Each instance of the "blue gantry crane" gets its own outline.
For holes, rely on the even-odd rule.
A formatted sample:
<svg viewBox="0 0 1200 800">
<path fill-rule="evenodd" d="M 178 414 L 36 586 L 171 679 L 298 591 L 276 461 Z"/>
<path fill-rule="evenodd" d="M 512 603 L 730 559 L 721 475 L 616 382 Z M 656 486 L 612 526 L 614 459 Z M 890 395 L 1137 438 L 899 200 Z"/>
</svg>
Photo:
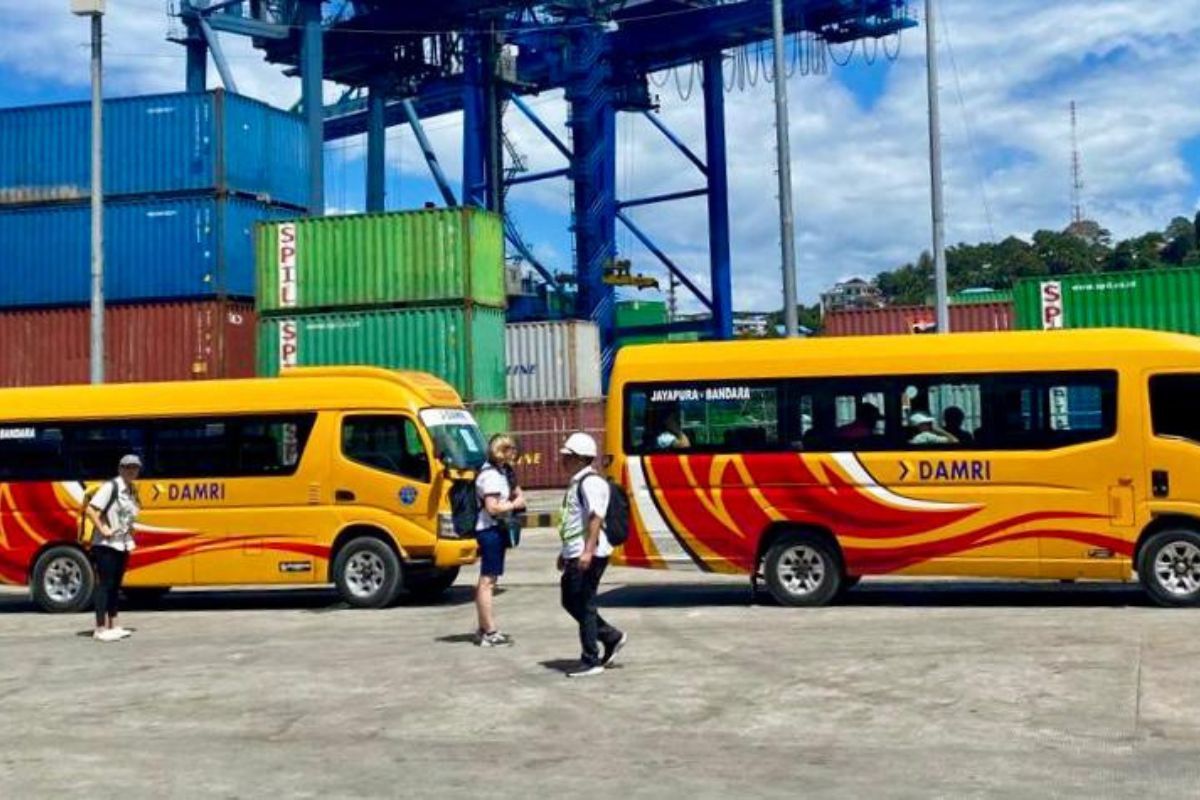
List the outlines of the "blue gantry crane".
<svg viewBox="0 0 1200 800">
<path fill-rule="evenodd" d="M 368 211 L 383 210 L 386 128 L 402 124 L 410 125 L 446 204 L 473 204 L 503 213 L 506 188 L 519 183 L 566 178 L 571 184 L 576 316 L 595 320 L 600 326 L 607 370 L 615 345 L 614 286 L 638 282 L 617 251 L 616 227 L 623 224 L 711 314 L 703 321 L 671 325 L 671 330 L 692 329 L 714 338 L 729 338 L 732 332 L 730 240 L 724 109 L 724 54 L 771 38 L 771 0 L 559 0 L 552 2 L 473 0 L 176 0 L 174 11 L 182 21 L 189 91 L 204 89 L 209 52 L 227 88 L 237 90 L 216 33 L 250 36 L 269 62 L 283 65 L 302 80 L 301 106 L 309 121 L 310 211 L 319 214 L 324 207 L 322 143 L 365 133 L 367 144 L 366 194 Z M 636 198 L 618 198 L 616 120 L 620 112 L 643 114 L 697 170 L 696 189 Z M 786 31 L 831 44 L 889 37 L 912 25 L 905 0 L 783 0 Z M 704 291 L 626 212 L 630 208 L 702 196 L 708 201 L 709 291 Z M 696 154 L 655 115 L 648 77 L 664 70 L 700 64 L 706 152 Z M 526 175 L 505 169 L 503 114 L 509 104 L 528 119 L 568 161 L 565 168 Z M 422 127 L 422 119 L 458 111 L 463 113 L 461 198 L 446 178 Z M 569 108 L 569 141 L 562 141 L 523 98 L 561 88 Z M 556 281 L 508 219 L 505 230 L 510 245 L 550 284 Z M 339 101 L 327 107 L 322 98 L 323 79 L 346 88 Z"/>
</svg>

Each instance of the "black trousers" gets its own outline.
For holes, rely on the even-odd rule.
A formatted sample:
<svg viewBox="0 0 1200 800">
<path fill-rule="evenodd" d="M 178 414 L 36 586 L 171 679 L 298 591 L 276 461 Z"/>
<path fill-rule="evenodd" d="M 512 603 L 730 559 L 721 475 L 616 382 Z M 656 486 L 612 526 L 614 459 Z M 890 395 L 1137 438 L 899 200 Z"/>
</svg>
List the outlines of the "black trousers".
<svg viewBox="0 0 1200 800">
<path fill-rule="evenodd" d="M 107 624 L 108 615 L 116 616 L 118 612 L 119 593 L 128 561 L 129 553 L 104 546 L 95 546 L 92 550 L 92 557 L 97 577 L 94 605 L 97 628 Z"/>
<path fill-rule="evenodd" d="M 593 558 L 588 570 L 580 570 L 578 558 L 565 561 L 561 584 L 561 605 L 578 623 L 582 651 L 581 660 L 587 665 L 598 665 L 601 660 L 598 644 L 602 642 L 609 648 L 622 638 L 622 632 L 608 623 L 599 615 L 596 600 L 599 585 L 608 563 L 608 558 Z"/>
</svg>

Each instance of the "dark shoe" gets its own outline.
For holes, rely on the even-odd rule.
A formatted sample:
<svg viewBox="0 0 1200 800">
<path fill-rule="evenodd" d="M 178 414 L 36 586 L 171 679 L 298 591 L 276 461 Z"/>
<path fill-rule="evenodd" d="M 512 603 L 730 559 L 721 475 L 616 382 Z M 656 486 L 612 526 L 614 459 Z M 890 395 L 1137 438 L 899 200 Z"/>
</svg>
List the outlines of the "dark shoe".
<svg viewBox="0 0 1200 800">
<path fill-rule="evenodd" d="M 582 662 L 578 667 L 574 668 L 566 673 L 566 677 L 571 678 L 576 678 L 596 676 L 604 673 L 605 669 L 603 665 L 597 664 L 591 665 Z"/>
<path fill-rule="evenodd" d="M 612 664 L 619 651 L 625 646 L 628 640 L 628 633 L 622 633 L 620 638 L 611 645 L 605 644 L 603 657 L 601 661 L 601 665 L 606 667 Z"/>
</svg>

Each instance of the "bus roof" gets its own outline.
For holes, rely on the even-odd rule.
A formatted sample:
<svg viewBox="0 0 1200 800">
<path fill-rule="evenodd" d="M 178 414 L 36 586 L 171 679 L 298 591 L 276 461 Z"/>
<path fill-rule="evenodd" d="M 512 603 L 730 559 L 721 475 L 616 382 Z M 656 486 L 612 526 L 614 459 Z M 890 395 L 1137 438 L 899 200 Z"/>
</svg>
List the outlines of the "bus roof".
<svg viewBox="0 0 1200 800">
<path fill-rule="evenodd" d="M 426 373 L 354 366 L 286 369 L 279 378 L 39 387 L 0 390 L 0 420 L 96 418 L 151 415 L 162 416 L 252 413 L 294 410 L 406 408 L 413 411 L 428 407 L 463 407 L 458 393 L 442 380 Z"/>
<path fill-rule="evenodd" d="M 1081 329 L 1072 330 L 853 337 L 829 337 L 662 344 L 625 347 L 619 351 L 614 371 L 614 382 L 628 380 L 627 371 L 668 380 L 692 378 L 721 379 L 735 373 L 740 377 L 770 377 L 941 372 L 1020 371 L 1038 369 L 1094 369 L 1113 368 L 1134 360 L 1139 366 L 1200 366 L 1200 336 L 1134 329 Z"/>
</svg>

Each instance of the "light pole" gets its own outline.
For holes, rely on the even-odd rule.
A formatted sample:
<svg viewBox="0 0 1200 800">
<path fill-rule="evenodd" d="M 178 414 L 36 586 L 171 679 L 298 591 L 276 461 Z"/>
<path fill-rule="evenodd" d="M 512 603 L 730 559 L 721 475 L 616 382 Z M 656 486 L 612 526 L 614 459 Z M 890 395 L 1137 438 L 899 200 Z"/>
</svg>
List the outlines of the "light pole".
<svg viewBox="0 0 1200 800">
<path fill-rule="evenodd" d="M 92 384 L 103 383 L 105 370 L 103 273 L 104 269 L 103 216 L 103 187 L 102 50 L 102 19 L 105 9 L 105 0 L 71 0 L 71 12 L 77 15 L 90 17 L 91 29 L 91 190 L 91 284 L 90 373 Z"/>
<path fill-rule="evenodd" d="M 927 81 L 929 126 L 931 194 L 932 239 L 935 276 L 937 333 L 950 333 L 948 301 L 947 271 L 944 238 L 944 210 L 940 120 L 940 105 L 938 91 L 938 68 L 935 31 L 935 0 L 925 0 L 925 13 L 927 60 Z"/>
<path fill-rule="evenodd" d="M 777 168 L 779 184 L 779 197 L 785 336 L 794 337 L 798 335 L 798 322 L 796 304 L 795 254 L 794 245 L 794 218 L 791 183 L 789 121 L 784 50 L 784 34 L 782 0 L 773 0 L 772 15 L 775 78 L 774 82 L 776 117 L 777 151 Z"/>
</svg>

